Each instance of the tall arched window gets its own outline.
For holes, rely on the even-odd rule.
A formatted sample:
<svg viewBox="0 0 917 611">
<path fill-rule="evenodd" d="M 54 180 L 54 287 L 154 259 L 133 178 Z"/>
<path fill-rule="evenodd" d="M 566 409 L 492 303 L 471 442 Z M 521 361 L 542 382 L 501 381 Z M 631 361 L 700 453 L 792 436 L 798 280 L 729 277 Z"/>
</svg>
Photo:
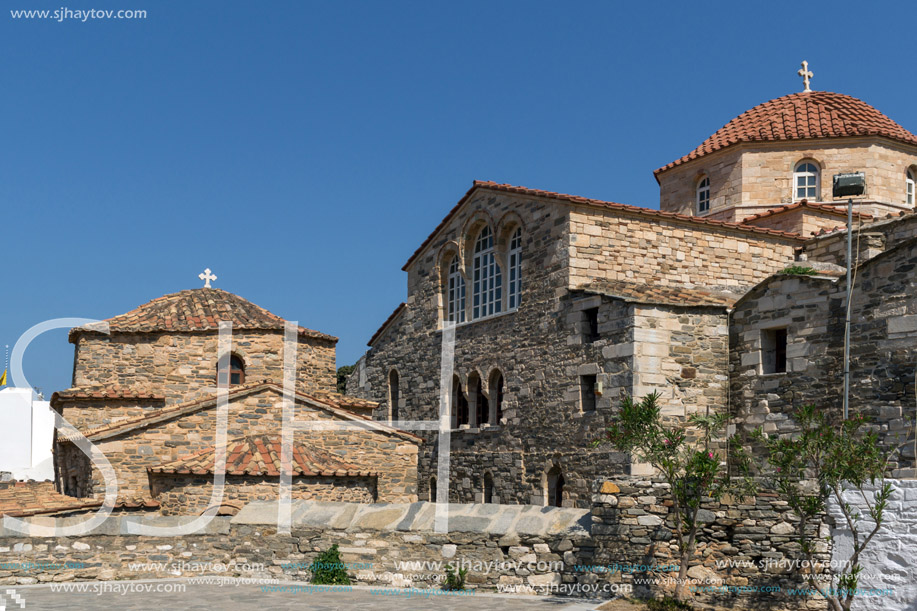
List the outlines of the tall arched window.
<svg viewBox="0 0 917 611">
<path fill-rule="evenodd" d="M 389 394 L 391 421 L 395 421 L 399 419 L 400 395 L 399 380 L 399 376 L 396 370 L 393 369 L 390 373 L 389 378 Z"/>
<path fill-rule="evenodd" d="M 697 184 L 696 193 L 696 209 L 698 215 L 707 213 L 710 208 L 710 184 L 709 177 L 704 176 Z"/>
<path fill-rule="evenodd" d="M 906 175 L 906 200 L 907 204 L 913 206 L 915 203 L 915 174 L 913 169 L 908 169 Z"/>
<path fill-rule="evenodd" d="M 452 414 L 453 428 L 457 428 L 464 424 L 469 424 L 469 412 L 467 399 L 461 387 L 461 383 L 456 375 L 453 380 L 452 401 Z"/>
<path fill-rule="evenodd" d="M 546 505 L 558 507 L 563 507 L 563 493 L 565 481 L 560 468 L 554 465 L 547 474 Z"/>
<path fill-rule="evenodd" d="M 489 422 L 495 425 L 499 425 L 502 417 L 502 412 L 504 385 L 503 375 L 499 370 L 495 370 L 491 375 L 489 385 L 490 405 L 491 407 L 490 412 L 491 416 Z"/>
<path fill-rule="evenodd" d="M 229 365 L 229 385 L 240 385 L 244 383 L 245 377 L 245 367 L 244 362 L 239 356 L 231 355 Z M 217 367 L 217 381 L 219 386 L 221 381 L 218 362 Z"/>
<path fill-rule="evenodd" d="M 509 275 L 508 296 L 508 308 L 511 310 L 519 307 L 521 298 L 521 257 L 522 235 L 521 226 L 514 231 L 510 242 L 508 256 L 508 271 Z"/>
<path fill-rule="evenodd" d="M 429 502 L 436 502 L 437 488 L 437 479 L 435 476 L 431 476 L 429 482 Z"/>
<path fill-rule="evenodd" d="M 494 486 L 493 477 L 490 472 L 486 472 L 484 476 L 483 485 L 483 503 L 493 503 L 493 498 Z"/>
<path fill-rule="evenodd" d="M 489 226 L 485 226 L 478 235 L 475 245 L 473 263 L 473 320 L 502 312 L 502 274 L 495 257 L 493 234 Z"/>
<path fill-rule="evenodd" d="M 794 200 L 798 201 L 804 199 L 812 201 L 819 201 L 819 168 L 812 162 L 804 161 L 797 164 L 794 173 Z"/>
<path fill-rule="evenodd" d="M 450 264 L 447 281 L 447 320 L 456 323 L 461 323 L 465 322 L 466 291 L 464 278 L 460 271 L 458 255 L 452 257 Z"/>
</svg>

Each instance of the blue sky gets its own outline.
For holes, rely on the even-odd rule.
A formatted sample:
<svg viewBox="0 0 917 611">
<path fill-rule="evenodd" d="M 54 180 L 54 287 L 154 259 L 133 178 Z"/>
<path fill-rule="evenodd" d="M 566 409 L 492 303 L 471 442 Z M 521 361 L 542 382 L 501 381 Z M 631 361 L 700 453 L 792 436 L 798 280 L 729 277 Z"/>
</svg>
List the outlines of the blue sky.
<svg viewBox="0 0 917 611">
<path fill-rule="evenodd" d="M 198 273 L 208 266 L 220 277 L 215 284 L 287 318 L 339 337 L 338 365 L 351 364 L 365 349 L 365 341 L 407 293 L 402 264 L 476 179 L 493 180 L 657 208 L 659 192 L 651 171 L 689 151 L 730 119 L 758 103 L 802 89 L 798 64 L 805 58 L 814 72 L 813 89 L 843 92 L 866 100 L 909 129 L 917 132 L 912 39 L 904 26 L 888 32 L 893 16 L 913 13 L 909 3 L 779 2 L 738 3 L 528 2 L 176 2 L 161 0 L 71 1 L 5 0 L 0 20 L 0 208 L 3 272 L 0 306 L 0 351 L 33 325 L 57 317 L 107 318 L 169 292 L 199 287 Z M 70 385 L 72 349 L 63 330 L 37 338 L 25 356 L 26 375 L 47 394 Z M 12 19 L 7 9 L 62 8 L 147 9 L 147 20 L 51 21 Z"/>
</svg>

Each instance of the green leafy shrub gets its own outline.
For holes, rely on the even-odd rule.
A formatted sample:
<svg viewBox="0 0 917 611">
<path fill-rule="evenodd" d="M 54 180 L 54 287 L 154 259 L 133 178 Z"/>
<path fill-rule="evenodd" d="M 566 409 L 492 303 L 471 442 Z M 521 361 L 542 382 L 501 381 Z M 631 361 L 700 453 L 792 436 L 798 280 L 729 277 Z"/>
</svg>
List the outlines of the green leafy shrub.
<svg viewBox="0 0 917 611">
<path fill-rule="evenodd" d="M 807 275 L 805 276 L 817 275 L 817 271 L 811 267 L 807 266 L 798 266 L 794 265 L 786 268 L 778 273 L 784 275 Z"/>
<path fill-rule="evenodd" d="M 665 597 L 661 599 L 653 599 L 646 601 L 646 607 L 648 611 L 673 611 L 692 610 L 693 606 L 685 602 L 669 597 Z"/>
<path fill-rule="evenodd" d="M 443 585 L 444 590 L 456 591 L 465 590 L 465 581 L 467 573 L 467 569 L 461 567 L 457 572 L 453 571 L 452 567 L 446 567 L 446 578 Z"/>
<path fill-rule="evenodd" d="M 327 550 L 314 559 L 310 567 L 312 574 L 312 583 L 322 585 L 350 585 L 351 581 L 341 560 L 338 545 L 334 544 Z"/>
</svg>

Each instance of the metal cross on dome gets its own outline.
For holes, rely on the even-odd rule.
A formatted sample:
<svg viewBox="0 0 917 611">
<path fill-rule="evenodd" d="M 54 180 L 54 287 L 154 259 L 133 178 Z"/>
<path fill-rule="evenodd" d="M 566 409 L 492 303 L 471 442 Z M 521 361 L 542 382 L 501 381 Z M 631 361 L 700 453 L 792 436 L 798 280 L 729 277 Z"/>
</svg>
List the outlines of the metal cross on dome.
<svg viewBox="0 0 917 611">
<path fill-rule="evenodd" d="M 810 85 L 810 80 L 815 74 L 808 69 L 808 62 L 804 60 L 801 64 L 802 68 L 798 72 L 799 76 L 803 77 L 805 87 L 804 92 L 811 92 Z"/>
<path fill-rule="evenodd" d="M 213 274 L 209 268 L 206 268 L 203 273 L 199 274 L 199 278 L 205 281 L 204 288 L 211 288 L 211 281 L 216 280 L 217 276 Z"/>
</svg>

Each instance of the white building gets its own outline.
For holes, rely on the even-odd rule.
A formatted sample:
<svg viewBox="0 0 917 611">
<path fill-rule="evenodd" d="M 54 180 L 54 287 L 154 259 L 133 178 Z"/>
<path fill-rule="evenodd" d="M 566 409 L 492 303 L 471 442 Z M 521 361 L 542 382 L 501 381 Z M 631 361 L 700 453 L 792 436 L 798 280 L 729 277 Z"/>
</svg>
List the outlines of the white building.
<svg viewBox="0 0 917 611">
<path fill-rule="evenodd" d="M 0 472 L 10 472 L 14 480 L 53 480 L 54 475 L 52 449 L 54 426 L 54 414 L 48 401 L 41 400 L 31 389 L 7 387 L 0 390 Z"/>
</svg>

